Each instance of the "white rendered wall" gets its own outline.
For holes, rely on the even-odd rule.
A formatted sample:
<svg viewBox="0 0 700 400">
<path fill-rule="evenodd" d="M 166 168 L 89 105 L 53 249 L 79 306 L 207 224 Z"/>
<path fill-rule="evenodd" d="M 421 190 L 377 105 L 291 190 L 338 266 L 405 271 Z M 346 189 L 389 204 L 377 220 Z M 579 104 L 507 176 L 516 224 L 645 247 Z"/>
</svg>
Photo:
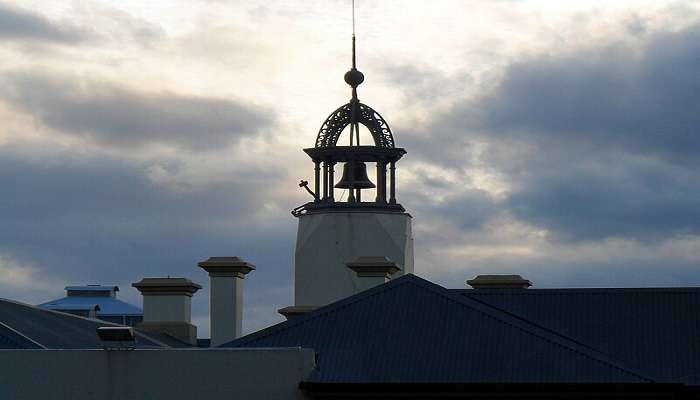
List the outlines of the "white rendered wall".
<svg viewBox="0 0 700 400">
<path fill-rule="evenodd" d="M 360 256 L 387 256 L 402 269 L 395 276 L 407 273 L 413 273 L 413 241 L 410 215 L 403 213 L 357 212 L 329 212 L 324 213 L 301 215 L 299 220 L 295 259 L 295 306 L 321 306 L 359 292 L 361 288 L 356 274 L 344 264 L 347 260 Z"/>
<path fill-rule="evenodd" d="M 143 306 L 144 322 L 159 321 L 176 321 L 191 322 L 191 297 L 184 295 L 145 295 L 143 298 Z"/>
<path fill-rule="evenodd" d="M 150 350 L 0 350 L 0 398 L 18 400 L 54 399 L 59 400 L 150 400 L 157 399 L 180 400 L 192 400 L 201 399 L 212 400 L 307 399 L 297 386 L 314 367 L 314 351 L 309 349 L 290 348 L 286 349 L 184 349 Z"/>
<path fill-rule="evenodd" d="M 211 346 L 217 346 L 233 340 L 241 336 L 242 306 L 242 279 L 232 276 L 210 276 L 210 324 Z"/>
</svg>

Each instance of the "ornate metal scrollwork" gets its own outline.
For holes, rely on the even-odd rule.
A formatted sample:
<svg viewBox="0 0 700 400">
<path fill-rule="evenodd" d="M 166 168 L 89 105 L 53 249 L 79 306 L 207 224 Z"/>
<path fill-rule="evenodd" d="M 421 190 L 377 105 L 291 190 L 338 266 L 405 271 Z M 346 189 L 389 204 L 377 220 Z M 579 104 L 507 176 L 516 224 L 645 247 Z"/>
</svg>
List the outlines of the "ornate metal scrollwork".
<svg viewBox="0 0 700 400">
<path fill-rule="evenodd" d="M 367 105 L 357 102 L 358 108 L 357 122 L 365 126 L 370 132 L 373 137 L 376 146 L 382 148 L 395 148 L 392 132 L 387 123 L 378 112 Z M 351 121 L 352 117 L 352 101 L 335 110 L 324 122 L 319 131 L 316 142 L 315 147 L 334 147 L 343 131 Z"/>
</svg>

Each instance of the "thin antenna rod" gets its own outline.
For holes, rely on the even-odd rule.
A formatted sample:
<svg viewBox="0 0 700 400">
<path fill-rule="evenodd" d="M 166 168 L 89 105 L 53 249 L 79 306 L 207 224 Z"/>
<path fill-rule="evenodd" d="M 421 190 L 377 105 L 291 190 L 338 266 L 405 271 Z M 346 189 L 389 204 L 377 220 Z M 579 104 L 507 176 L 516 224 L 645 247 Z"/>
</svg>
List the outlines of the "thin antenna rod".
<svg viewBox="0 0 700 400">
<path fill-rule="evenodd" d="M 352 0 L 352 68 L 355 69 L 356 67 L 356 60 L 355 41 L 355 2 L 356 1 Z"/>
<path fill-rule="evenodd" d="M 356 1 L 352 0 L 352 31 L 353 37 L 355 34 L 355 2 Z"/>
</svg>

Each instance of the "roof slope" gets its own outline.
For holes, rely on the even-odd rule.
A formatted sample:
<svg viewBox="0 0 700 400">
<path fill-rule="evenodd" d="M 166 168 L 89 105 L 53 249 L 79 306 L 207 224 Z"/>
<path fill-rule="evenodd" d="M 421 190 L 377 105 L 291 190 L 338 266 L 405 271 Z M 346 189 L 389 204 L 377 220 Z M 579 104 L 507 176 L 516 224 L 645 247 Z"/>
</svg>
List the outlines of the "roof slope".
<svg viewBox="0 0 700 400">
<path fill-rule="evenodd" d="M 0 323 L 0 349 L 40 349 L 40 346 L 4 324 Z"/>
<path fill-rule="evenodd" d="M 700 385 L 700 288 L 637 288 L 633 289 L 535 289 L 519 290 L 487 289 L 454 291 L 470 298 L 478 300 L 585 343 L 620 362 L 658 380 Z"/>
<path fill-rule="evenodd" d="M 135 306 L 112 297 L 102 296 L 70 296 L 40 304 L 38 307 L 50 309 L 69 309 L 64 307 L 97 305 L 101 308 L 97 312 L 97 316 L 122 315 L 132 315 L 139 316 L 143 314 L 142 310 Z"/>
<path fill-rule="evenodd" d="M 73 349 L 102 348 L 103 344 L 99 339 L 96 332 L 97 327 L 106 326 L 117 326 L 112 323 L 80 317 L 69 314 L 44 309 L 18 302 L 4 299 L 0 299 L 0 343 L 5 343 L 6 348 L 22 349 L 37 348 L 37 344 L 49 349 Z M 163 347 L 163 344 L 142 334 L 137 334 L 136 347 Z M 18 337 L 24 339 L 18 341 Z"/>
<path fill-rule="evenodd" d="M 317 369 L 309 381 L 324 382 L 560 382 L 598 383 L 615 382 L 650 382 L 643 377 L 622 368 L 575 342 L 554 334 L 465 297 L 453 294 L 439 286 L 412 275 L 405 275 L 390 282 L 316 310 L 305 315 L 233 341 L 223 347 L 277 347 L 298 346 L 316 349 L 318 356 Z"/>
</svg>

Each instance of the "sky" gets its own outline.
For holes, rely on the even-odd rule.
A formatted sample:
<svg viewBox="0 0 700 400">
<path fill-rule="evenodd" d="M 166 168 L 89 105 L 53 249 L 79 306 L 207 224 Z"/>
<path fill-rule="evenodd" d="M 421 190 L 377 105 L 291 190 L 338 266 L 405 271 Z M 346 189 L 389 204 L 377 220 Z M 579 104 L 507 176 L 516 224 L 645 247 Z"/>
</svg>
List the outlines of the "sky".
<svg viewBox="0 0 700 400">
<path fill-rule="evenodd" d="M 140 305 L 140 296 L 130 285 L 144 277 L 185 276 L 205 286 L 193 299 L 193 319 L 202 336 L 208 334 L 208 277 L 195 263 L 210 256 L 240 256 L 258 266 L 245 280 L 244 331 L 250 332 L 282 320 L 275 310 L 293 304 L 293 257 L 297 222 L 289 211 L 310 199 L 297 183 L 313 176 L 313 165 L 301 149 L 313 146 L 320 125 L 331 112 L 349 100 L 350 92 L 342 77 L 350 67 L 351 0 L 266 1 L 184 0 L 108 0 L 0 1 L 0 296 L 36 304 L 63 296 L 66 284 L 119 284 L 121 299 Z M 358 97 L 388 120 L 398 146 L 409 152 L 398 164 L 398 199 L 414 218 L 416 274 L 450 288 L 463 288 L 465 280 L 484 273 L 518 273 L 537 287 L 634 287 L 700 285 L 700 73 L 700 3 L 693 1 L 454 1 L 356 0 L 357 66 L 366 75 Z"/>
</svg>

